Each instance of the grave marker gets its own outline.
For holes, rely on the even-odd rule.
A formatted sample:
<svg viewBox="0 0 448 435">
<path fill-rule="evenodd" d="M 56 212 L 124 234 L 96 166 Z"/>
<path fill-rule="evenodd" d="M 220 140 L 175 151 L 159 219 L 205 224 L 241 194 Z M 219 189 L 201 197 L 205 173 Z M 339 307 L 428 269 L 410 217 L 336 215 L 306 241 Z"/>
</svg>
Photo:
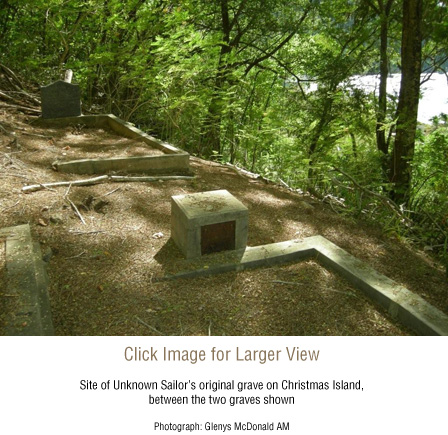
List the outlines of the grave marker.
<svg viewBox="0 0 448 435">
<path fill-rule="evenodd" d="M 248 226 L 248 209 L 237 199 L 226 190 L 217 190 L 192 194 L 173 196 L 171 202 L 171 235 L 175 243 L 181 250 L 187 259 L 200 257 L 207 254 L 229 250 L 246 249 Z"/>
<path fill-rule="evenodd" d="M 46 119 L 79 116 L 81 115 L 80 90 L 79 85 L 66 82 L 66 81 L 59 80 L 47 86 L 41 87 L 42 117 Z"/>
</svg>

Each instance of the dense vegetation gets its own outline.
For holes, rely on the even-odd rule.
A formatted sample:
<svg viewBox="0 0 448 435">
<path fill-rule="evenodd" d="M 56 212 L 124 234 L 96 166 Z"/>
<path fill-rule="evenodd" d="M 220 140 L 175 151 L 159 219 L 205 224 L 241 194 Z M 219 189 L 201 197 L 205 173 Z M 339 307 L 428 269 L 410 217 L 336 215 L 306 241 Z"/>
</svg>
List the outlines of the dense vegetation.
<svg viewBox="0 0 448 435">
<path fill-rule="evenodd" d="M 60 77 L 65 69 L 71 68 L 83 89 L 83 112 L 111 112 L 194 154 L 239 165 L 297 189 L 307 190 L 329 201 L 341 211 L 368 216 L 381 222 L 385 229 L 403 237 L 413 238 L 446 256 L 448 237 L 448 129 L 446 116 L 437 117 L 431 126 L 418 126 L 416 117 L 421 82 L 447 65 L 448 27 L 448 2 L 436 0 L 164 0 L 5 0 L 0 5 L 0 62 L 38 84 L 46 84 Z M 371 73 L 381 77 L 378 94 L 367 93 L 353 86 L 350 77 Z M 387 79 L 392 70 L 402 72 L 402 86 L 399 95 L 392 95 L 387 88 Z"/>
</svg>

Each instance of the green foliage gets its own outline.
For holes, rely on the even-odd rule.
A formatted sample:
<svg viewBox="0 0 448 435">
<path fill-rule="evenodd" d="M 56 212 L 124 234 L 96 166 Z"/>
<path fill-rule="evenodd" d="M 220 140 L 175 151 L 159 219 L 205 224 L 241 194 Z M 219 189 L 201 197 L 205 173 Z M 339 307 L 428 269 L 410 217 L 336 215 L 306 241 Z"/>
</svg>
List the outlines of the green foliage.
<svg viewBox="0 0 448 435">
<path fill-rule="evenodd" d="M 445 123 L 438 126 L 424 138 L 424 141 L 420 143 L 416 150 L 413 165 L 413 171 L 415 180 L 413 188 L 414 208 L 416 211 L 427 212 L 437 215 L 441 225 L 448 228 L 446 222 L 446 217 L 448 217 L 448 174 L 446 170 L 448 158 L 448 129 Z"/>
</svg>

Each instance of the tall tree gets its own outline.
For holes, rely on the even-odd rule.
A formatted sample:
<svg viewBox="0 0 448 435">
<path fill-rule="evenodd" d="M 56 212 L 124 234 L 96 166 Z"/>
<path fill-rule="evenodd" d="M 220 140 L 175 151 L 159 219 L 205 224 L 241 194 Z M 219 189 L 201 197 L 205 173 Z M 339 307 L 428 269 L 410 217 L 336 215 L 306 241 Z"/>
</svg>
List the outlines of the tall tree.
<svg viewBox="0 0 448 435">
<path fill-rule="evenodd" d="M 421 67 L 422 51 L 423 0 L 403 0 L 403 12 L 401 58 L 402 75 L 397 112 L 396 136 L 392 155 L 390 173 L 390 180 L 393 184 L 392 198 L 399 203 L 408 202 L 411 179 L 411 162 L 414 154 L 419 100 Z"/>
<path fill-rule="evenodd" d="M 386 131 L 387 95 L 387 83 L 389 72 L 390 57 L 389 54 L 389 35 L 393 9 L 394 3 L 396 4 L 395 0 L 365 0 L 379 18 L 380 24 L 380 45 L 379 49 L 380 53 L 379 78 L 379 88 L 378 101 L 376 109 L 376 135 L 377 147 L 384 155 L 388 155 L 389 149 L 389 138 L 387 138 Z"/>
</svg>

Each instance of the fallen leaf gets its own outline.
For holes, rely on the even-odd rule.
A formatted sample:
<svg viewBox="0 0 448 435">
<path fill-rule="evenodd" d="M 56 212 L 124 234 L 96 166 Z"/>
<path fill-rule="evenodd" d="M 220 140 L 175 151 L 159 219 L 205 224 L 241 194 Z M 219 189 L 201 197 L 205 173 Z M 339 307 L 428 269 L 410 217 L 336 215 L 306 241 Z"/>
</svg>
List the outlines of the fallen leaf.
<svg viewBox="0 0 448 435">
<path fill-rule="evenodd" d="M 44 220 L 40 218 L 38 221 L 38 224 L 41 226 L 46 227 L 48 225 Z"/>
</svg>

